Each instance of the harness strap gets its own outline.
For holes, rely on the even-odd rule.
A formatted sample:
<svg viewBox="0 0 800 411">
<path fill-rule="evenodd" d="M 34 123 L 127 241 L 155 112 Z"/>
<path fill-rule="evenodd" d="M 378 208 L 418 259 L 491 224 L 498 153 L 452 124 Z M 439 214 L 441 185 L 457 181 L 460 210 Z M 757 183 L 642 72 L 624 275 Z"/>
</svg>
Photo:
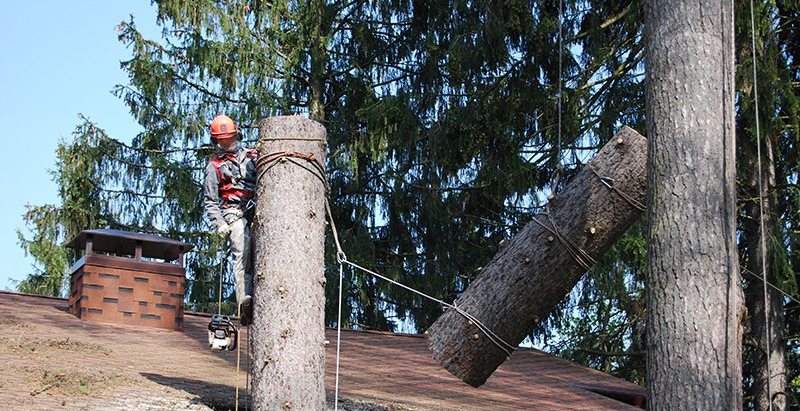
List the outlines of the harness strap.
<svg viewBox="0 0 800 411">
<path fill-rule="evenodd" d="M 220 185 L 218 189 L 223 202 L 221 208 L 239 207 L 241 205 L 231 201 L 234 197 L 240 200 L 251 200 L 254 196 L 254 192 L 233 187 L 238 182 L 233 179 L 224 177 L 221 170 L 221 165 L 227 161 L 234 163 L 239 165 L 240 174 L 243 178 L 246 172 L 244 163 L 239 163 L 237 156 L 232 153 L 227 152 L 220 156 L 218 155 L 211 159 L 211 163 L 216 171 Z M 258 158 L 256 149 L 246 149 L 246 157 L 252 159 Z"/>
</svg>

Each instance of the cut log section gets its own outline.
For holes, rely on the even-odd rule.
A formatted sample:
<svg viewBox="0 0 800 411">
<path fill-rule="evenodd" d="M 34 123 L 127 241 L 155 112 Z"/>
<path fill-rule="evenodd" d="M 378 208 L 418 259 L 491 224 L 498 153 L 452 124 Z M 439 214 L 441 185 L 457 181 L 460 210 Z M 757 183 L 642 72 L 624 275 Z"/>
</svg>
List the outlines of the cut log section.
<svg viewBox="0 0 800 411">
<path fill-rule="evenodd" d="M 536 215 L 488 264 L 453 305 L 458 308 L 446 310 L 426 332 L 428 343 L 436 361 L 457 377 L 475 387 L 482 385 L 538 323 L 566 296 L 583 275 L 623 234 L 626 230 L 644 211 L 646 180 L 647 140 L 630 127 L 623 127 L 612 140 L 601 149 L 561 192 L 550 199 L 545 212 Z"/>
<path fill-rule="evenodd" d="M 321 410 L 325 408 L 324 369 L 324 283 L 324 247 L 326 182 L 325 171 L 326 130 L 321 124 L 299 115 L 266 118 L 259 123 L 259 132 L 255 216 L 253 220 L 254 314 L 250 328 L 253 364 L 251 372 L 253 408 L 259 410 Z"/>
</svg>

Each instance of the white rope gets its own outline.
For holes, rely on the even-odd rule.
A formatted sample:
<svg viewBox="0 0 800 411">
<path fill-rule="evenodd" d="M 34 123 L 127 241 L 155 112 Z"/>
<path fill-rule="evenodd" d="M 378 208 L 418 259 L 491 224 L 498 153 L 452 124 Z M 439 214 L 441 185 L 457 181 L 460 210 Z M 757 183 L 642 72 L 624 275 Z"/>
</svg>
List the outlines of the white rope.
<svg viewBox="0 0 800 411">
<path fill-rule="evenodd" d="M 343 275 L 342 268 L 345 263 L 354 268 L 359 269 L 376 277 L 438 303 L 446 307 L 453 309 L 467 319 L 489 338 L 490 341 L 496 345 L 509 356 L 517 348 L 506 342 L 474 316 L 453 304 L 448 303 L 374 272 L 349 261 L 342 249 L 338 238 L 338 234 L 327 197 L 326 196 L 325 201 L 326 212 L 331 225 L 334 241 L 337 251 L 337 260 L 340 265 L 339 302 L 339 309 L 337 321 L 337 345 L 335 401 L 335 409 L 338 409 L 338 392 L 340 349 L 341 324 L 342 283 Z"/>
<path fill-rule="evenodd" d="M 556 166 L 551 175 L 549 199 L 555 197 L 559 189 L 559 186 L 564 174 L 564 168 L 562 158 L 563 147 L 562 136 L 563 76 L 563 70 L 562 66 L 563 56 L 563 37 L 562 33 L 563 21 L 563 0 L 560 0 L 558 12 L 558 77 L 557 82 L 558 86 L 557 95 L 557 140 L 555 144 L 555 161 Z"/>
<path fill-rule="evenodd" d="M 335 388 L 334 409 L 338 411 L 339 381 L 341 339 L 341 324 L 342 326 L 341 318 L 343 278 L 343 265 L 341 261 L 339 263 L 339 285 L 338 296 L 337 329 L 336 361 L 335 382 Z"/>
<path fill-rule="evenodd" d="M 767 392 L 768 410 L 772 411 L 771 368 L 771 358 L 770 323 L 766 263 L 767 256 L 766 241 L 766 235 L 764 221 L 763 199 L 761 145 L 759 113 L 758 100 L 757 62 L 756 58 L 755 25 L 754 5 L 752 0 L 750 0 L 751 34 L 751 46 L 753 62 L 753 83 L 754 105 L 754 117 L 756 130 L 757 150 L 758 184 L 760 238 L 761 256 L 761 264 L 764 305 L 766 363 L 767 375 L 766 382 Z"/>
<path fill-rule="evenodd" d="M 792 301 L 800 307 L 800 300 L 794 296 L 782 290 L 777 286 L 767 281 L 767 286 L 784 297 Z M 748 274 L 761 281 L 765 280 L 758 274 L 748 270 L 745 267 L 744 273 Z"/>
<path fill-rule="evenodd" d="M 353 267 L 363 271 L 381 279 L 436 302 L 442 305 L 455 310 L 470 321 L 481 331 L 489 337 L 489 339 L 509 356 L 517 348 L 506 342 L 500 337 L 480 322 L 477 318 L 453 304 L 448 303 L 405 285 L 346 260 L 342 261 Z"/>
<path fill-rule="evenodd" d="M 546 225 L 534 216 L 531 219 L 553 235 L 570 255 L 581 268 L 588 272 L 597 263 L 590 255 L 562 232 L 551 215 L 548 206 L 548 211 L 541 213 L 547 216 L 550 222 L 551 226 Z"/>
<path fill-rule="evenodd" d="M 252 366 L 250 361 L 251 355 L 252 340 L 249 328 L 247 334 L 248 335 L 247 342 L 247 347 L 246 364 L 248 372 L 247 373 L 246 383 L 245 390 L 245 410 L 249 411 L 251 397 L 249 389 L 250 387 L 251 368 Z"/>
<path fill-rule="evenodd" d="M 240 383 L 239 385 L 240 379 L 240 366 L 241 340 L 240 335 L 237 331 L 237 349 L 236 372 L 236 377 L 235 400 L 235 411 L 239 411 L 239 391 Z M 241 309 L 240 305 L 237 309 L 237 316 L 240 317 L 241 315 Z M 249 369 L 248 371 L 248 379 L 249 377 Z"/>
<path fill-rule="evenodd" d="M 235 389 L 235 410 L 238 411 L 239 407 L 239 390 L 240 386 L 239 382 L 240 374 L 241 344 L 240 332 L 236 332 L 237 356 L 237 361 Z M 221 315 L 221 306 L 223 287 L 223 282 L 224 264 L 227 258 L 223 258 L 220 263 L 218 296 L 218 315 Z M 246 381 L 249 388 L 249 379 L 250 375 L 249 370 L 249 331 L 248 334 L 247 360 L 248 370 Z M 249 401 L 247 399 L 245 409 L 249 409 Z M 241 315 L 240 310 L 240 306 L 237 309 L 237 316 Z M 245 388 L 246 396 L 248 388 Z"/>
</svg>

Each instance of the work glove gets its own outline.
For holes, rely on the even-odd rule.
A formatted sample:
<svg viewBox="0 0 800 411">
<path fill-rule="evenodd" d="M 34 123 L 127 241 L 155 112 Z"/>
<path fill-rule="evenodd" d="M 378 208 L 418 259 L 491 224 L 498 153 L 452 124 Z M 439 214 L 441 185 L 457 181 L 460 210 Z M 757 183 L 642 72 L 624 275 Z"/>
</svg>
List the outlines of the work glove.
<svg viewBox="0 0 800 411">
<path fill-rule="evenodd" d="M 231 227 L 227 224 L 223 224 L 217 228 L 217 233 L 224 238 L 228 237 L 231 231 Z"/>
</svg>

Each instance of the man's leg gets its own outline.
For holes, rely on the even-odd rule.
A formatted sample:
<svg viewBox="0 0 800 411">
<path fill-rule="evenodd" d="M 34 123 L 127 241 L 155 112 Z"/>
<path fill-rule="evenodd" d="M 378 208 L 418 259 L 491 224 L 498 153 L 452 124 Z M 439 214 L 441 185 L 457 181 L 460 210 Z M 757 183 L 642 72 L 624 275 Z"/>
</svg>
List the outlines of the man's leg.
<svg viewBox="0 0 800 411">
<path fill-rule="evenodd" d="M 245 295 L 248 295 L 250 290 L 246 288 L 245 274 L 247 269 L 248 262 L 250 258 L 249 234 L 249 230 L 241 217 L 230 224 L 231 230 L 229 238 L 233 262 L 233 272 L 237 301 L 241 302 Z"/>
<path fill-rule="evenodd" d="M 231 251 L 233 260 L 233 272 L 237 301 L 240 305 L 240 320 L 243 326 L 249 325 L 252 321 L 252 274 L 251 251 L 251 242 L 249 228 L 244 218 L 239 218 L 234 221 L 230 222 L 231 231 L 230 236 Z"/>
</svg>

